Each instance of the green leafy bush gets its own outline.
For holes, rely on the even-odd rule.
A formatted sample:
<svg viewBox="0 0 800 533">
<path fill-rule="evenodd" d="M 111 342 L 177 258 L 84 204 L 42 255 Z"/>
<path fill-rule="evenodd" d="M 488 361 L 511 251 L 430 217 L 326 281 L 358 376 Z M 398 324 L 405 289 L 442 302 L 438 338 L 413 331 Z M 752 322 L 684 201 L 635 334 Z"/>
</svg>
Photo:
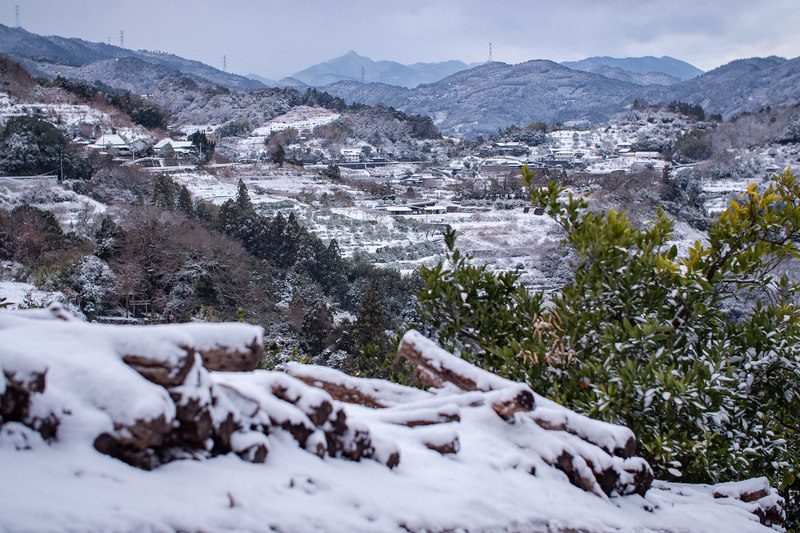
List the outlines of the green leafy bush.
<svg viewBox="0 0 800 533">
<path fill-rule="evenodd" d="M 459 350 L 464 357 L 508 378 L 529 382 L 536 390 L 560 403 L 597 418 L 629 426 L 638 436 L 642 455 L 648 459 L 659 477 L 691 481 L 712 482 L 763 475 L 788 488 L 800 470 L 800 316 L 794 302 L 799 286 L 775 272 L 784 260 L 800 256 L 796 241 L 800 234 L 800 187 L 795 176 L 784 172 L 762 193 L 753 186 L 711 225 L 706 242 L 696 242 L 684 257 L 671 242 L 673 222 L 660 210 L 647 227 L 634 227 L 622 212 L 591 213 L 583 199 L 574 197 L 553 181 L 543 188 L 532 187 L 533 173 L 525 169 L 521 174 L 535 205 L 542 207 L 565 231 L 565 244 L 574 249 L 573 279 L 551 295 L 525 289 L 515 272 L 493 273 L 458 252 L 453 231 L 446 234 L 447 259 L 432 268 L 419 268 L 426 287 L 418 295 L 420 316 L 447 348 Z"/>
</svg>

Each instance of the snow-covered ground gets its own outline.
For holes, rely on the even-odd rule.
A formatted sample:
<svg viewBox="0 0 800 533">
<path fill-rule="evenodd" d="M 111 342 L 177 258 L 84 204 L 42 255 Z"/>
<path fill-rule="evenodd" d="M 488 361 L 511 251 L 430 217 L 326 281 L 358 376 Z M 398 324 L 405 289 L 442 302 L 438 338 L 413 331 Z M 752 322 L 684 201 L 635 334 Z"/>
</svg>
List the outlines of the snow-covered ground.
<svg viewBox="0 0 800 533">
<path fill-rule="evenodd" d="M 17 179 L 0 177 L 0 208 L 11 210 L 16 207 L 25 204 L 29 204 L 41 209 L 52 212 L 56 217 L 65 232 L 76 231 L 81 234 L 89 228 L 87 225 L 106 212 L 107 206 L 83 195 L 78 194 L 65 188 L 56 182 L 55 178 L 41 179 Z"/>
<path fill-rule="evenodd" d="M 340 118 L 341 114 L 324 108 L 305 106 L 298 106 L 293 108 L 288 112 L 272 119 L 264 126 L 255 129 L 251 132 L 251 136 L 266 137 L 272 133 L 291 128 L 297 129 L 300 134 L 307 130 L 312 132 L 314 128 L 323 125 L 328 124 Z"/>
<path fill-rule="evenodd" d="M 57 125 L 76 126 L 83 123 L 91 125 L 111 122 L 110 116 L 89 105 L 81 104 L 72 104 L 60 102 L 46 103 L 20 103 L 6 93 L 0 93 L 0 121 L 4 121 L 9 117 L 31 115 L 40 117 Z"/>
<path fill-rule="evenodd" d="M 27 283 L 4 280 L 0 280 L 0 297 L 5 298 L 4 304 L 8 304 L 8 309 L 21 309 L 31 307 L 46 307 L 53 303 L 59 303 L 64 304 L 67 300 L 66 296 L 60 292 L 54 292 L 37 289 L 34 285 Z"/>
<path fill-rule="evenodd" d="M 111 115 L 92 106 L 84 104 L 73 104 L 61 101 L 32 103 L 20 102 L 6 93 L 0 92 L 0 125 L 4 124 L 12 116 L 34 116 L 50 122 L 63 131 L 71 138 L 77 135 L 86 135 L 85 130 L 94 130 L 90 136 L 95 133 L 107 133 L 113 130 L 127 142 L 140 138 L 151 139 L 146 129 L 137 125 L 132 126 L 126 121 L 115 120 Z"/>
<path fill-rule="evenodd" d="M 321 107 L 299 106 L 293 108 L 286 113 L 273 118 L 263 125 L 252 130 L 248 136 L 226 138 L 223 150 L 237 159 L 245 159 L 269 157 L 265 142 L 271 134 L 291 128 L 295 129 L 298 136 L 305 137 L 317 127 L 330 123 L 340 118 L 341 114 Z M 183 126 L 184 131 L 194 131 L 195 129 L 211 131 L 222 125 Z M 319 143 L 311 143 L 315 146 Z"/>
</svg>

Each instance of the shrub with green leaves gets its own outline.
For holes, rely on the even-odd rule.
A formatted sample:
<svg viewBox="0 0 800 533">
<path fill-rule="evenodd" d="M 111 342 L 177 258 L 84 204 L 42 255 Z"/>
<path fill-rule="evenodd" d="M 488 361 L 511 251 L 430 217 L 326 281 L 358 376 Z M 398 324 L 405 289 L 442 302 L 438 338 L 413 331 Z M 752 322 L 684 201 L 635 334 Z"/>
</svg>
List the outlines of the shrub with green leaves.
<svg viewBox="0 0 800 533">
<path fill-rule="evenodd" d="M 446 347 L 459 351 L 463 357 L 501 375 L 530 383 L 535 390 L 570 408 L 604 420 L 629 426 L 638 436 L 641 452 L 661 478 L 711 482 L 765 475 L 784 488 L 795 485 L 800 466 L 800 316 L 794 302 L 800 287 L 778 271 L 784 260 L 800 257 L 800 183 L 787 170 L 761 192 L 753 185 L 710 226 L 707 240 L 697 242 L 682 256 L 672 242 L 673 223 L 660 209 L 651 224 L 635 228 L 622 212 L 592 213 L 584 202 L 553 182 L 542 188 L 533 187 L 533 173 L 526 168 L 521 173 L 534 205 L 542 207 L 565 231 L 564 243 L 574 251 L 573 279 L 551 294 L 525 289 L 516 272 L 492 273 L 457 250 L 453 231 L 446 234 L 447 259 L 432 268 L 419 268 L 426 287 L 418 295 L 420 317 Z"/>
</svg>

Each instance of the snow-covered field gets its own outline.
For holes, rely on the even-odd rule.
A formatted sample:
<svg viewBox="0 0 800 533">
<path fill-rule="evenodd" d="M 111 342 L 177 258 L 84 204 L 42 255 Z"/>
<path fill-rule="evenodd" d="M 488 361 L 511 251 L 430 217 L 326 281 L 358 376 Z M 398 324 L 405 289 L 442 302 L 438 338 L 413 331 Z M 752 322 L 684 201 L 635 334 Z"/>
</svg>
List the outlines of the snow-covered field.
<svg viewBox="0 0 800 533">
<path fill-rule="evenodd" d="M 77 231 L 82 234 L 87 229 L 87 223 L 94 221 L 106 211 L 107 206 L 83 195 L 78 194 L 65 188 L 56 182 L 55 178 L 49 179 L 16 179 L 0 177 L 0 208 L 10 210 L 20 205 L 29 204 L 41 209 L 52 212 L 56 217 L 65 232 Z"/>
</svg>

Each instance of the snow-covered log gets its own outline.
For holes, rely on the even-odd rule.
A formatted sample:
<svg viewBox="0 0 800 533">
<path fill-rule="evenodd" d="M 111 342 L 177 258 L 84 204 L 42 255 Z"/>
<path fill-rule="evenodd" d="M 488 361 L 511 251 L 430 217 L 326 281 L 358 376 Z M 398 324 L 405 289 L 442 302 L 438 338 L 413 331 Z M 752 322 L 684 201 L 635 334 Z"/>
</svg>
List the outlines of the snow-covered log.
<svg viewBox="0 0 800 533">
<path fill-rule="evenodd" d="M 372 407 L 387 407 L 419 400 L 430 397 L 430 393 L 417 389 L 396 384 L 379 379 L 357 378 L 331 368 L 291 362 L 285 365 L 284 371 L 291 376 L 300 380 L 309 385 L 325 390 L 336 400 L 349 403 L 354 403 Z"/>
<path fill-rule="evenodd" d="M 507 388 L 515 383 L 478 368 L 444 350 L 415 330 L 410 330 L 403 337 L 398 349 L 398 356 L 405 358 L 416 367 L 423 369 L 426 373 L 435 377 L 434 383 L 448 382 L 465 391 L 488 391 Z M 429 384 L 433 386 L 439 385 Z"/>
<path fill-rule="evenodd" d="M 635 436 L 628 428 L 591 419 L 569 410 L 530 391 L 532 401 L 529 408 L 520 384 L 502 378 L 472 365 L 466 361 L 447 352 L 415 330 L 411 330 L 404 335 L 398 349 L 398 354 L 424 370 L 423 375 L 433 376 L 428 383 L 451 383 L 466 391 L 480 391 L 503 390 L 513 388 L 520 390 L 518 401 L 513 405 L 497 406 L 495 409 L 502 418 L 514 412 L 530 412 L 533 419 L 546 429 L 565 431 L 601 447 L 609 453 L 625 458 L 630 457 L 635 453 L 636 445 Z"/>
<path fill-rule="evenodd" d="M 96 450 L 148 471 L 174 459 L 211 457 L 232 452 L 251 462 L 264 462 L 270 450 L 269 433 L 282 430 L 292 435 L 300 447 L 322 457 L 326 455 L 354 460 L 371 457 L 392 466 L 399 464 L 397 448 L 387 444 L 376 450 L 368 427 L 356 421 L 349 421 L 344 410 L 326 393 L 280 372 L 247 372 L 263 354 L 262 328 L 241 324 L 195 324 L 141 327 L 96 325 L 65 319 L 51 309 L 0 314 L 0 333 L 8 342 L 0 360 L 0 426 L 7 421 L 19 422 L 39 432 L 46 438 L 56 436 L 56 428 L 69 409 L 51 409 L 50 403 L 62 401 L 62 393 L 93 413 L 86 436 Z M 37 334 L 44 320 L 50 323 L 48 335 Z M 208 366 L 235 371 L 210 373 Z"/>
<path fill-rule="evenodd" d="M 263 332 L 261 328 L 245 324 L 228 323 L 224 324 L 182 324 L 177 326 L 184 332 L 192 336 L 193 342 L 192 346 L 202 357 L 204 368 L 213 371 L 238 372 L 248 372 L 254 370 L 257 364 L 264 356 L 264 347 Z"/>
<path fill-rule="evenodd" d="M 596 451 L 591 447 L 566 445 L 557 456 L 542 459 L 566 474 L 571 483 L 589 492 L 601 495 L 646 493 L 653 479 L 652 470 L 643 459 L 633 457 L 636 446 L 634 434 L 627 428 L 591 419 L 568 410 L 534 393 L 525 385 L 510 381 L 483 370 L 445 351 L 413 329 L 405 334 L 398 349 L 398 355 L 405 358 L 420 370 L 415 375 L 422 378 L 426 384 L 439 387 L 448 382 L 466 392 L 485 392 L 495 413 L 507 422 L 513 422 L 517 415 L 528 418 L 547 430 L 565 432 L 601 449 Z M 606 456 L 598 461 L 600 455 Z"/>
<path fill-rule="evenodd" d="M 389 409 L 383 410 L 379 419 L 385 422 L 412 427 L 444 424 L 454 422 L 460 422 L 461 418 L 460 413 L 460 408 L 454 403 L 449 403 L 441 406 L 400 409 Z"/>
<path fill-rule="evenodd" d="M 714 499 L 729 499 L 738 500 L 737 505 L 743 507 L 758 517 L 760 522 L 767 526 L 779 526 L 784 523 L 785 517 L 784 502 L 777 490 L 771 487 L 767 478 L 761 477 L 742 481 L 716 484 L 711 486 Z"/>
</svg>

